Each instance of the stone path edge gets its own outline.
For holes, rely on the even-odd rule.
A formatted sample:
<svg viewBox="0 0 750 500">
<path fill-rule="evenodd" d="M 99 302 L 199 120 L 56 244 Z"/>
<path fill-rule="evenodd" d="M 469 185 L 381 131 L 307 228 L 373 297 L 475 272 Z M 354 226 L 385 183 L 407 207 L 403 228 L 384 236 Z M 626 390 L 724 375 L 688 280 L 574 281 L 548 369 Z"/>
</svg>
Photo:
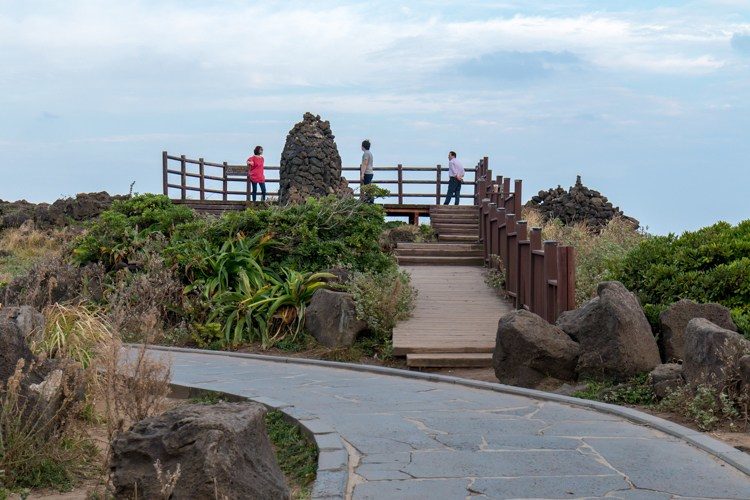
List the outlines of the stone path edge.
<svg viewBox="0 0 750 500">
<path fill-rule="evenodd" d="M 187 399 L 196 398 L 209 393 L 220 395 L 229 401 L 249 401 L 263 404 L 267 409 L 280 411 L 288 422 L 299 427 L 307 439 L 314 442 L 318 451 L 318 460 L 315 480 L 311 490 L 311 499 L 345 499 L 349 473 L 348 467 L 349 455 L 340 436 L 332 427 L 311 414 L 296 409 L 293 405 L 267 397 L 247 397 L 223 391 L 218 391 L 182 384 L 170 383 L 171 396 L 180 399 Z"/>
<path fill-rule="evenodd" d="M 627 407 L 536 390 L 496 383 L 479 381 L 444 375 L 440 375 L 379 366 L 303 358 L 296 358 L 224 351 L 217 351 L 187 348 L 149 345 L 148 349 L 153 351 L 176 352 L 233 357 L 273 362 L 326 367 L 437 382 L 450 383 L 478 389 L 517 395 L 581 407 L 621 417 L 632 422 L 650 427 L 682 440 L 714 456 L 750 476 L 750 455 L 705 434 L 658 417 Z"/>
</svg>

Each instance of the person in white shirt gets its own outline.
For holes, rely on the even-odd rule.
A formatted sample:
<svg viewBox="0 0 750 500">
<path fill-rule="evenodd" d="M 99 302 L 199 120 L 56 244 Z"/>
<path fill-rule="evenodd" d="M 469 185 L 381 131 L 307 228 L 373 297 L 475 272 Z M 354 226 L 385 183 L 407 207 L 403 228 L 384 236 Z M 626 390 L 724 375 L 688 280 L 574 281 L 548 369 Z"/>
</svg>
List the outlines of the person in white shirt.
<svg viewBox="0 0 750 500">
<path fill-rule="evenodd" d="M 455 205 L 459 205 L 460 197 L 460 192 L 463 181 L 465 170 L 461 162 L 457 158 L 455 151 L 450 151 L 448 155 L 449 163 L 449 181 L 448 190 L 444 205 L 448 205 L 452 197 L 455 196 Z"/>
</svg>

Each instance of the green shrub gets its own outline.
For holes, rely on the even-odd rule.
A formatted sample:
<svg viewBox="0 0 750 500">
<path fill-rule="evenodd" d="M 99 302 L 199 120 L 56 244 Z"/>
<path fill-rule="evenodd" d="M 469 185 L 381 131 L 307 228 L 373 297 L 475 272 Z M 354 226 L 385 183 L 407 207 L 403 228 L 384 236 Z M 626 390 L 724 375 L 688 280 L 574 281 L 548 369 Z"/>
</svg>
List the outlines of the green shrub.
<svg viewBox="0 0 750 500">
<path fill-rule="evenodd" d="M 638 296 L 645 309 L 655 311 L 681 299 L 690 299 L 700 302 L 717 302 L 731 309 L 733 317 L 745 335 L 750 335 L 748 327 L 750 320 L 750 219 L 735 226 L 723 222 L 692 232 L 686 232 L 679 236 L 674 235 L 650 237 L 643 241 L 618 262 L 611 262 L 610 268 L 615 279 L 620 281 Z M 659 317 L 653 313 L 648 319 L 655 322 Z"/>
<path fill-rule="evenodd" d="M 167 196 L 146 194 L 132 197 L 125 200 L 117 200 L 91 224 L 87 233 L 79 239 L 73 254 L 78 263 L 100 262 L 109 267 L 123 261 L 127 262 L 130 255 L 147 241 L 150 234 L 157 233 L 170 237 L 178 226 L 194 220 L 196 215 L 190 208 L 172 203 Z"/>
<path fill-rule="evenodd" d="M 407 319 L 414 307 L 417 291 L 411 286 L 409 274 L 395 269 L 382 273 L 366 273 L 354 272 L 348 286 L 355 299 L 358 317 L 366 322 L 371 331 L 377 336 L 383 339 L 391 339 L 392 331 L 397 321 Z"/>
<path fill-rule="evenodd" d="M 615 385 L 612 381 L 606 381 L 588 380 L 586 389 L 573 394 L 573 396 L 585 399 L 591 399 L 616 404 L 628 404 L 648 406 L 656 403 L 656 398 L 648 374 L 646 373 L 634 377 L 623 383 Z"/>
</svg>

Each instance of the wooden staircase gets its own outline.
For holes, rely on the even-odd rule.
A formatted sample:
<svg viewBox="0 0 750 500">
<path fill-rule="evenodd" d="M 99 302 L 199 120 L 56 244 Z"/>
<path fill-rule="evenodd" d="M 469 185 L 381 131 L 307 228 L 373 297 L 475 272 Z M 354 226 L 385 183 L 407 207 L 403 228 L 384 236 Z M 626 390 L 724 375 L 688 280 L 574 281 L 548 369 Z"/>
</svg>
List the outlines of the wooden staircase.
<svg viewBox="0 0 750 500">
<path fill-rule="evenodd" d="M 483 279 L 483 252 L 478 240 L 478 208 L 473 206 L 440 206 L 430 207 L 431 224 L 437 235 L 438 243 L 398 243 L 396 250 L 398 261 L 412 276 L 412 283 L 419 291 L 416 310 L 409 320 L 399 323 L 394 330 L 394 354 L 406 356 L 407 366 L 418 368 L 463 367 L 491 367 L 497 319 L 509 306 L 487 289 Z"/>
</svg>

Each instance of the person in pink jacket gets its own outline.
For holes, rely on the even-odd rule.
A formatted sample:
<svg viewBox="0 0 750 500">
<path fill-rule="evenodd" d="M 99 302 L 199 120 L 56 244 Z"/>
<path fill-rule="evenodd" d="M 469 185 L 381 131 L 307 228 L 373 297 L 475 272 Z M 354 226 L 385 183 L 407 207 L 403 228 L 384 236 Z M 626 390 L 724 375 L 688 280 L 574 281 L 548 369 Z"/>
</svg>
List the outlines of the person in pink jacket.
<svg viewBox="0 0 750 500">
<path fill-rule="evenodd" d="M 266 191 L 264 169 L 263 147 L 257 145 L 254 149 L 254 154 L 247 159 L 248 171 L 248 175 L 252 184 L 252 199 L 254 203 L 256 200 L 258 186 L 260 186 L 261 192 L 261 201 L 265 201 L 266 195 Z"/>
</svg>

